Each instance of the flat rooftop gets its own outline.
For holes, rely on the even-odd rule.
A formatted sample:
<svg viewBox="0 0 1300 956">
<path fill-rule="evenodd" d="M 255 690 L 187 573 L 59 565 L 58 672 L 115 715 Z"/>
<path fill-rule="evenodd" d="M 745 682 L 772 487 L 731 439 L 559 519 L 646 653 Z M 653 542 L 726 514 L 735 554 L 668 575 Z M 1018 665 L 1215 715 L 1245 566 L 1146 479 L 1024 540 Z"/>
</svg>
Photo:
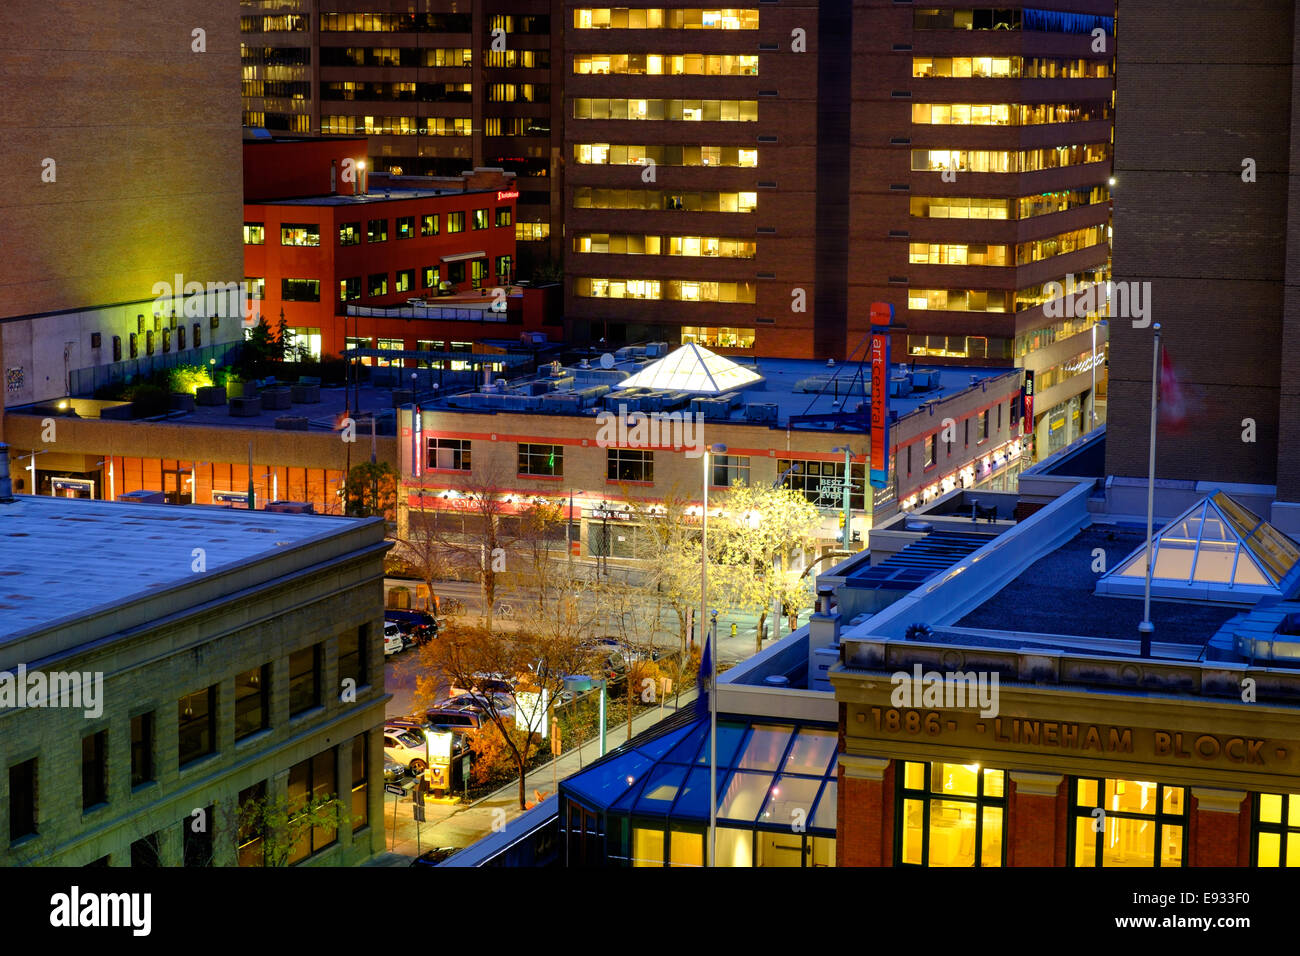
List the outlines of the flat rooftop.
<svg viewBox="0 0 1300 956">
<path fill-rule="evenodd" d="M 485 189 L 392 187 L 357 195 L 339 193 L 280 199 L 262 199 L 248 202 L 247 205 L 331 206 L 343 206 L 405 201 L 461 195 L 496 193 L 498 188 Z"/>
<path fill-rule="evenodd" d="M 1092 524 L 1066 543 L 1037 560 L 977 608 L 954 623 L 957 627 L 1135 641 L 1144 610 L 1141 599 L 1095 594 L 1094 589 L 1100 575 L 1092 570 L 1097 549 L 1104 553 L 1107 569 L 1115 566 L 1146 541 L 1145 529 L 1120 525 Z M 1242 608 L 1183 601 L 1151 600 L 1151 618 L 1159 642 L 1203 646 L 1228 620 L 1242 612 Z"/>
<path fill-rule="evenodd" d="M 735 396 L 730 409 L 713 408 L 705 415 L 713 420 L 787 427 L 793 416 L 852 414 L 861 404 L 863 417 L 868 415 L 870 364 L 842 363 L 828 367 L 824 361 L 729 355 L 725 358 L 762 376 L 762 380 L 725 392 Z M 587 367 L 566 365 L 557 375 L 548 374 L 545 365 L 537 374 L 507 381 L 506 392 L 496 395 L 477 389 L 448 390 L 435 405 L 440 410 L 480 413 L 495 411 L 541 414 L 593 415 L 617 408 L 622 399 L 620 382 L 645 368 L 659 356 L 647 355 L 644 347 L 620 349 L 607 368 L 592 360 Z M 925 390 L 890 398 L 890 408 L 902 418 L 932 401 L 943 401 L 997 377 L 1020 372 L 1008 367 L 936 367 L 916 365 L 914 369 L 932 383 Z M 797 424 L 796 428 L 811 430 L 865 432 L 865 425 L 850 421 Z M 772 405 L 771 419 L 758 418 L 746 407 L 752 405 Z M 913 371 L 913 365 L 898 363 L 891 366 L 891 378 Z M 690 400 L 671 406 L 678 411 L 690 411 Z M 566 395 L 575 399 L 570 406 L 554 402 Z M 602 386 L 607 390 L 602 394 L 580 395 Z M 668 389 L 655 389 L 659 395 L 680 394 Z M 716 398 L 692 392 L 690 398 Z M 641 389 L 635 394 L 643 398 L 649 390 Z M 637 408 L 628 397 L 628 410 Z"/>
<path fill-rule="evenodd" d="M 295 515 L 198 505 L 173 506 L 19 495 L 10 503 L 0 503 L 0 641 L 137 600 L 194 580 L 194 548 L 203 548 L 206 572 L 221 571 L 315 539 L 327 538 L 359 520 L 319 515 Z"/>
</svg>

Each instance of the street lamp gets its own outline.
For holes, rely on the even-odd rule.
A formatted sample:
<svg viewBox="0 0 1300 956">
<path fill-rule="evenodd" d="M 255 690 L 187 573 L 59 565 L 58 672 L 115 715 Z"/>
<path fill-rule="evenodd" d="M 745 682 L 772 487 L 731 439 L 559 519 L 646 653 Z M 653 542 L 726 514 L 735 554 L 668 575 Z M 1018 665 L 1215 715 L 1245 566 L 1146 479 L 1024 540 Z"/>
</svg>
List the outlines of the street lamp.
<svg viewBox="0 0 1300 956">
<path fill-rule="evenodd" d="M 844 526 L 843 545 L 845 551 L 850 551 L 852 538 L 851 533 L 851 524 L 852 516 L 850 506 L 851 480 L 851 459 L 855 454 L 849 445 L 837 446 L 832 449 L 833 453 L 843 452 L 845 456 L 843 494 L 843 510 Z"/>
<path fill-rule="evenodd" d="M 773 641 L 779 638 L 781 623 L 782 600 L 779 593 L 774 595 L 773 602 Z M 803 462 L 795 462 L 778 477 L 772 486 L 774 490 L 780 487 L 787 477 L 793 474 L 801 474 L 803 470 Z M 774 558 L 774 573 L 778 581 L 783 569 L 783 563 L 784 555 L 778 551 Z"/>
<path fill-rule="evenodd" d="M 1091 364 L 1092 386 L 1090 396 L 1090 430 L 1095 428 L 1097 423 L 1097 417 L 1095 409 L 1095 396 L 1097 384 L 1097 332 L 1098 326 L 1108 327 L 1108 321 L 1104 319 L 1094 323 L 1091 329 L 1092 337 L 1092 360 Z"/>
<path fill-rule="evenodd" d="M 716 688 L 717 660 L 716 610 L 713 616 L 713 629 L 706 646 L 710 653 L 710 677 L 709 696 L 710 718 L 710 833 L 709 866 L 715 866 L 716 844 L 716 734 L 717 711 Z M 707 608 L 707 569 L 708 565 L 707 532 L 709 473 L 709 453 L 721 455 L 727 452 L 726 444 L 716 443 L 705 449 L 702 459 L 701 566 L 701 611 L 699 619 L 703 627 Z"/>
</svg>

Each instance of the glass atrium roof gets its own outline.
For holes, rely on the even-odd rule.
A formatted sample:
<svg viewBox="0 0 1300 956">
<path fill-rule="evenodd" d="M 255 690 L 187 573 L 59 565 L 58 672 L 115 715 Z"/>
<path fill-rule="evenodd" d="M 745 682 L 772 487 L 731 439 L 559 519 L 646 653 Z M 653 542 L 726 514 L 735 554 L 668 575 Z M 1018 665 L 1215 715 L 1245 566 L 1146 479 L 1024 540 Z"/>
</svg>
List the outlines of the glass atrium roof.
<svg viewBox="0 0 1300 956">
<path fill-rule="evenodd" d="M 707 394 L 718 394 L 747 386 L 762 380 L 761 374 L 692 343 L 682 346 L 663 358 L 646 366 L 617 385 L 620 390 L 634 387 Z"/>
<path fill-rule="evenodd" d="M 1153 592 L 1158 581 L 1163 596 L 1177 596 L 1179 587 L 1187 589 L 1187 597 L 1197 597 L 1196 588 L 1205 599 L 1256 600 L 1261 596 L 1282 593 L 1282 582 L 1300 562 L 1300 552 L 1295 543 L 1223 492 L 1217 490 L 1168 523 L 1154 538 Z M 1145 542 L 1098 583 L 1099 593 L 1129 593 L 1144 586 L 1147 569 L 1147 548 Z"/>
<path fill-rule="evenodd" d="M 837 731 L 830 726 L 719 719 L 717 731 L 718 823 L 788 828 L 794 818 L 806 821 L 807 830 L 834 834 L 836 823 Z M 641 742 L 635 740 L 561 784 L 569 798 L 610 813 L 708 822 L 709 722 L 703 718 Z"/>
</svg>

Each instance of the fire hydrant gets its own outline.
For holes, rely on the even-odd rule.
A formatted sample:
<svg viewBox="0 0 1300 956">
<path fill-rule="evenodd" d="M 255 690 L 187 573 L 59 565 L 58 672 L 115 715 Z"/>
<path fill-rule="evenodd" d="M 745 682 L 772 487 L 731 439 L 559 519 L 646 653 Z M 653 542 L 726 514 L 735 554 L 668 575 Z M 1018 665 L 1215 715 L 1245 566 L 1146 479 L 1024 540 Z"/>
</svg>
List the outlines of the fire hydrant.
<svg viewBox="0 0 1300 956">
<path fill-rule="evenodd" d="M 734 621 L 730 626 L 730 635 L 733 639 L 737 636 L 738 628 L 737 624 Z"/>
</svg>

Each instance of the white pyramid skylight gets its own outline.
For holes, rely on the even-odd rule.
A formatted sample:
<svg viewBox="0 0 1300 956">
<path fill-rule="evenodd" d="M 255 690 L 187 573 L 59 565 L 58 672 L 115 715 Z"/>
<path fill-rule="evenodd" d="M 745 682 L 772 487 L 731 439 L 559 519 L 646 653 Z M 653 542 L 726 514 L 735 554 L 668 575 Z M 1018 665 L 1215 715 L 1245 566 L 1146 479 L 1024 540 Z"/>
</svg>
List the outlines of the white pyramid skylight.
<svg viewBox="0 0 1300 956">
<path fill-rule="evenodd" d="M 694 344 L 686 344 L 663 358 L 646 366 L 618 384 L 620 389 L 636 387 L 707 394 L 719 394 L 749 385 L 762 379 L 761 375 L 726 358 Z"/>
<path fill-rule="evenodd" d="M 1265 595 L 1281 595 L 1281 583 L 1300 560 L 1300 551 L 1294 542 L 1221 491 L 1216 491 L 1171 521 L 1153 538 L 1154 562 L 1151 592 L 1160 596 L 1253 603 Z M 1130 594 L 1143 592 L 1147 570 L 1147 548 L 1145 543 L 1098 582 L 1098 593 Z"/>
</svg>

